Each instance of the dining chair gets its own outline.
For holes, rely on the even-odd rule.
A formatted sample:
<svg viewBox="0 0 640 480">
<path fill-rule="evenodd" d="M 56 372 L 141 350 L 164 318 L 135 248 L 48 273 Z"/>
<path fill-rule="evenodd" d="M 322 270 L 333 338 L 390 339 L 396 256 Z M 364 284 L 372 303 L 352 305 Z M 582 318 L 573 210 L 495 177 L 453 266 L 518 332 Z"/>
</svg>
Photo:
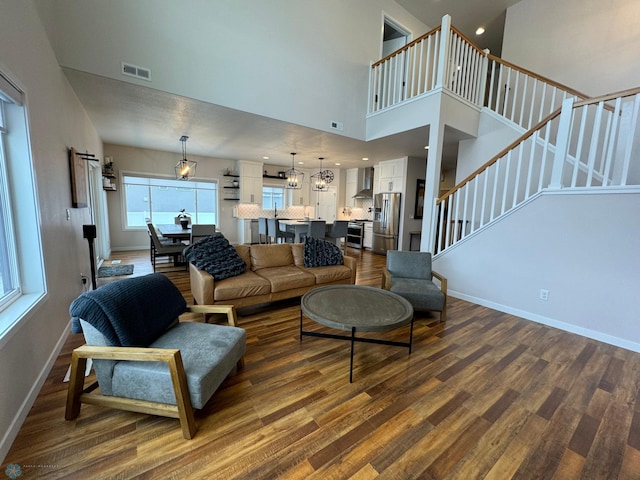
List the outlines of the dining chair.
<svg viewBox="0 0 640 480">
<path fill-rule="evenodd" d="M 192 224 L 191 229 L 190 243 L 191 245 L 203 238 L 208 237 L 212 235 L 216 232 L 216 224 Z"/>
<path fill-rule="evenodd" d="M 273 239 L 273 243 L 280 243 L 278 242 L 281 238 L 286 244 L 290 239 L 293 244 L 295 236 L 294 234 L 285 230 L 281 230 L 279 222 L 276 218 L 268 218 L 268 225 L 269 237 Z"/>
<path fill-rule="evenodd" d="M 344 239 L 344 254 L 346 254 L 347 243 L 346 240 L 348 229 L 348 221 L 334 221 L 329 232 L 326 233 L 325 237 L 326 239 L 334 241 L 339 245 L 338 241 L 342 238 Z"/>
<path fill-rule="evenodd" d="M 326 220 L 310 220 L 309 223 L 308 231 L 302 234 L 305 238 L 307 236 L 319 239 L 324 239 L 326 234 Z"/>
<path fill-rule="evenodd" d="M 258 220 L 258 227 L 259 243 L 263 243 L 263 236 L 264 238 L 264 243 L 269 243 L 268 227 L 267 218 L 265 217 L 259 217 Z"/>
<path fill-rule="evenodd" d="M 151 222 L 147 224 L 153 247 L 151 257 L 154 273 L 156 270 L 157 258 L 162 256 L 171 257 L 173 260 L 174 265 L 179 266 L 179 259 L 185 246 L 181 243 L 166 243 L 160 240 L 156 228 Z"/>
</svg>

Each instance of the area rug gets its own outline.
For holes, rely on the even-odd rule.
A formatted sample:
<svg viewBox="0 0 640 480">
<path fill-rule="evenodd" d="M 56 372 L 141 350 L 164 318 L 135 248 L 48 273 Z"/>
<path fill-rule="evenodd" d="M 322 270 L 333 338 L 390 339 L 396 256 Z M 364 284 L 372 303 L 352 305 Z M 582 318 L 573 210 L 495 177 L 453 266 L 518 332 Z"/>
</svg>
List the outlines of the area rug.
<svg viewBox="0 0 640 480">
<path fill-rule="evenodd" d="M 134 269 L 134 265 L 118 265 L 114 266 L 103 266 L 98 269 L 98 278 L 111 277 L 118 276 L 129 275 L 133 274 Z"/>
</svg>

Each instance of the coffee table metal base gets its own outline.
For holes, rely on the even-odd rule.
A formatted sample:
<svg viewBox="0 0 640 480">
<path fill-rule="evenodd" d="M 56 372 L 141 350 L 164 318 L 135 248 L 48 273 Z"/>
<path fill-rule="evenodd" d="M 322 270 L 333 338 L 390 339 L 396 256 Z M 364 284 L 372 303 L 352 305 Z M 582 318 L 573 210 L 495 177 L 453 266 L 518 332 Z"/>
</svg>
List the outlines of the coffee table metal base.
<svg viewBox="0 0 640 480">
<path fill-rule="evenodd" d="M 356 327 L 351 327 L 351 335 L 344 335 L 332 334 L 321 332 L 307 331 L 303 330 L 303 314 L 301 310 L 300 317 L 300 342 L 303 336 L 307 336 L 345 340 L 350 341 L 350 359 L 349 382 L 352 383 L 353 377 L 353 368 L 354 346 L 355 342 L 379 344 L 392 346 L 407 347 L 410 355 L 412 348 L 413 318 L 410 323 L 410 327 L 409 342 L 403 342 L 388 340 L 360 337 L 355 337 Z"/>
<path fill-rule="evenodd" d="M 407 347 L 411 354 L 413 330 L 413 308 L 407 300 L 397 294 L 381 289 L 368 286 L 350 285 L 332 285 L 313 289 L 302 296 L 300 307 L 300 342 L 303 336 L 312 336 L 350 341 L 350 383 L 353 379 L 353 366 L 354 346 L 355 342 L 379 344 L 394 346 Z M 358 336 L 355 333 L 368 332 L 386 332 L 394 329 L 410 324 L 409 341 L 405 342 Z M 313 331 L 305 331 L 303 327 L 303 316 L 307 316 L 311 320 L 317 323 L 333 329 L 347 331 L 350 335 L 343 335 Z"/>
</svg>

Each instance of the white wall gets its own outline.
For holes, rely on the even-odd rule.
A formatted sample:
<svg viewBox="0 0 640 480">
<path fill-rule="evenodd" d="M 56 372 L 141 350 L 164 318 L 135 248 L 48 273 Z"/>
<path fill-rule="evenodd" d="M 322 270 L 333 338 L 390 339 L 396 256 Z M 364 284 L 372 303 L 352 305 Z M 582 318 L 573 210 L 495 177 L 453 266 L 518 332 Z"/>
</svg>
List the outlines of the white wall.
<svg viewBox="0 0 640 480">
<path fill-rule="evenodd" d="M 32 152 L 38 189 L 41 235 L 44 243 L 43 250 L 48 294 L 37 310 L 23 319 L 0 342 L 0 435 L 0 458 L 4 457 L 20 426 L 48 373 L 49 369 L 68 333 L 69 318 L 68 309 L 71 302 L 81 291 L 80 272 L 87 274 L 90 270 L 88 244 L 82 237 L 82 225 L 90 223 L 89 209 L 72 209 L 67 147 L 73 146 L 80 151 L 88 151 L 102 158 L 102 146 L 96 132 L 65 78 L 57 62 L 35 9 L 30 1 L 8 0 L 0 3 L 0 68 L 26 90 Z M 71 218 L 66 221 L 65 208 L 70 208 Z M 61 419 L 65 412 L 60 408 Z"/>
<path fill-rule="evenodd" d="M 219 0 L 214 2 L 162 0 L 57 0 L 54 8 L 49 0 L 37 0 L 43 16 L 55 26 L 49 29 L 62 66 L 134 83 L 277 119 L 327 131 L 332 120 L 344 122 L 344 135 L 364 139 L 368 74 L 371 62 L 379 59 L 382 40 L 383 11 L 414 32 L 414 37 L 425 33 L 428 29 L 391 0 L 333 0 L 311 1 L 289 0 Z M 151 69 L 153 82 L 138 81 L 120 74 L 121 61 Z"/>
<path fill-rule="evenodd" d="M 181 152 L 168 152 L 109 144 L 104 144 L 105 155 L 113 156 L 114 166 L 118 174 L 116 192 L 107 192 L 107 197 L 109 213 L 109 227 L 112 251 L 148 248 L 149 238 L 146 230 L 136 231 L 125 231 L 122 213 L 122 188 L 120 176 L 120 171 L 138 172 L 162 175 L 174 175 L 174 166 L 181 157 Z M 236 162 L 232 160 L 218 159 L 188 154 L 188 158 L 198 162 L 196 171 L 197 178 L 210 179 L 217 179 L 219 187 L 219 221 L 217 225 L 217 230 L 221 231 L 231 243 L 237 242 L 237 221 L 233 216 L 233 208 L 238 202 L 223 200 L 224 194 L 222 188 L 228 179 L 222 175 L 226 169 L 237 170 Z"/>
<path fill-rule="evenodd" d="M 637 314 L 640 310 L 640 256 L 636 254 L 640 232 L 640 223 L 632 220 L 640 209 L 640 194 L 592 194 L 548 193 L 503 218 L 434 261 L 434 270 L 443 272 L 448 278 L 448 290 L 454 296 L 640 352 L 640 330 L 637 325 Z M 549 290 L 549 301 L 539 300 L 540 289 Z"/>
<path fill-rule="evenodd" d="M 523 0 L 507 10 L 502 52 L 502 58 L 574 88 L 588 95 L 595 96 L 640 86 L 640 36 L 638 32 L 638 20 L 640 16 L 640 3 L 636 0 L 544 0 Z"/>
</svg>

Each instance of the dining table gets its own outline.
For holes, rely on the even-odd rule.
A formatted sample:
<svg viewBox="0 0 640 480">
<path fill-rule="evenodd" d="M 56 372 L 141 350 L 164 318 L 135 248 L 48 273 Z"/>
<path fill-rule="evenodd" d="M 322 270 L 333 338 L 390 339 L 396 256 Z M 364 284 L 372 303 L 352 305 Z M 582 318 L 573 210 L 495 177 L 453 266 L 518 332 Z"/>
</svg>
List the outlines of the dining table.
<svg viewBox="0 0 640 480">
<path fill-rule="evenodd" d="M 171 239 L 175 242 L 180 242 L 184 240 L 190 240 L 191 234 L 191 228 L 189 227 L 184 230 L 180 224 L 157 224 L 156 227 L 159 232 L 162 236 L 166 238 Z"/>
</svg>

